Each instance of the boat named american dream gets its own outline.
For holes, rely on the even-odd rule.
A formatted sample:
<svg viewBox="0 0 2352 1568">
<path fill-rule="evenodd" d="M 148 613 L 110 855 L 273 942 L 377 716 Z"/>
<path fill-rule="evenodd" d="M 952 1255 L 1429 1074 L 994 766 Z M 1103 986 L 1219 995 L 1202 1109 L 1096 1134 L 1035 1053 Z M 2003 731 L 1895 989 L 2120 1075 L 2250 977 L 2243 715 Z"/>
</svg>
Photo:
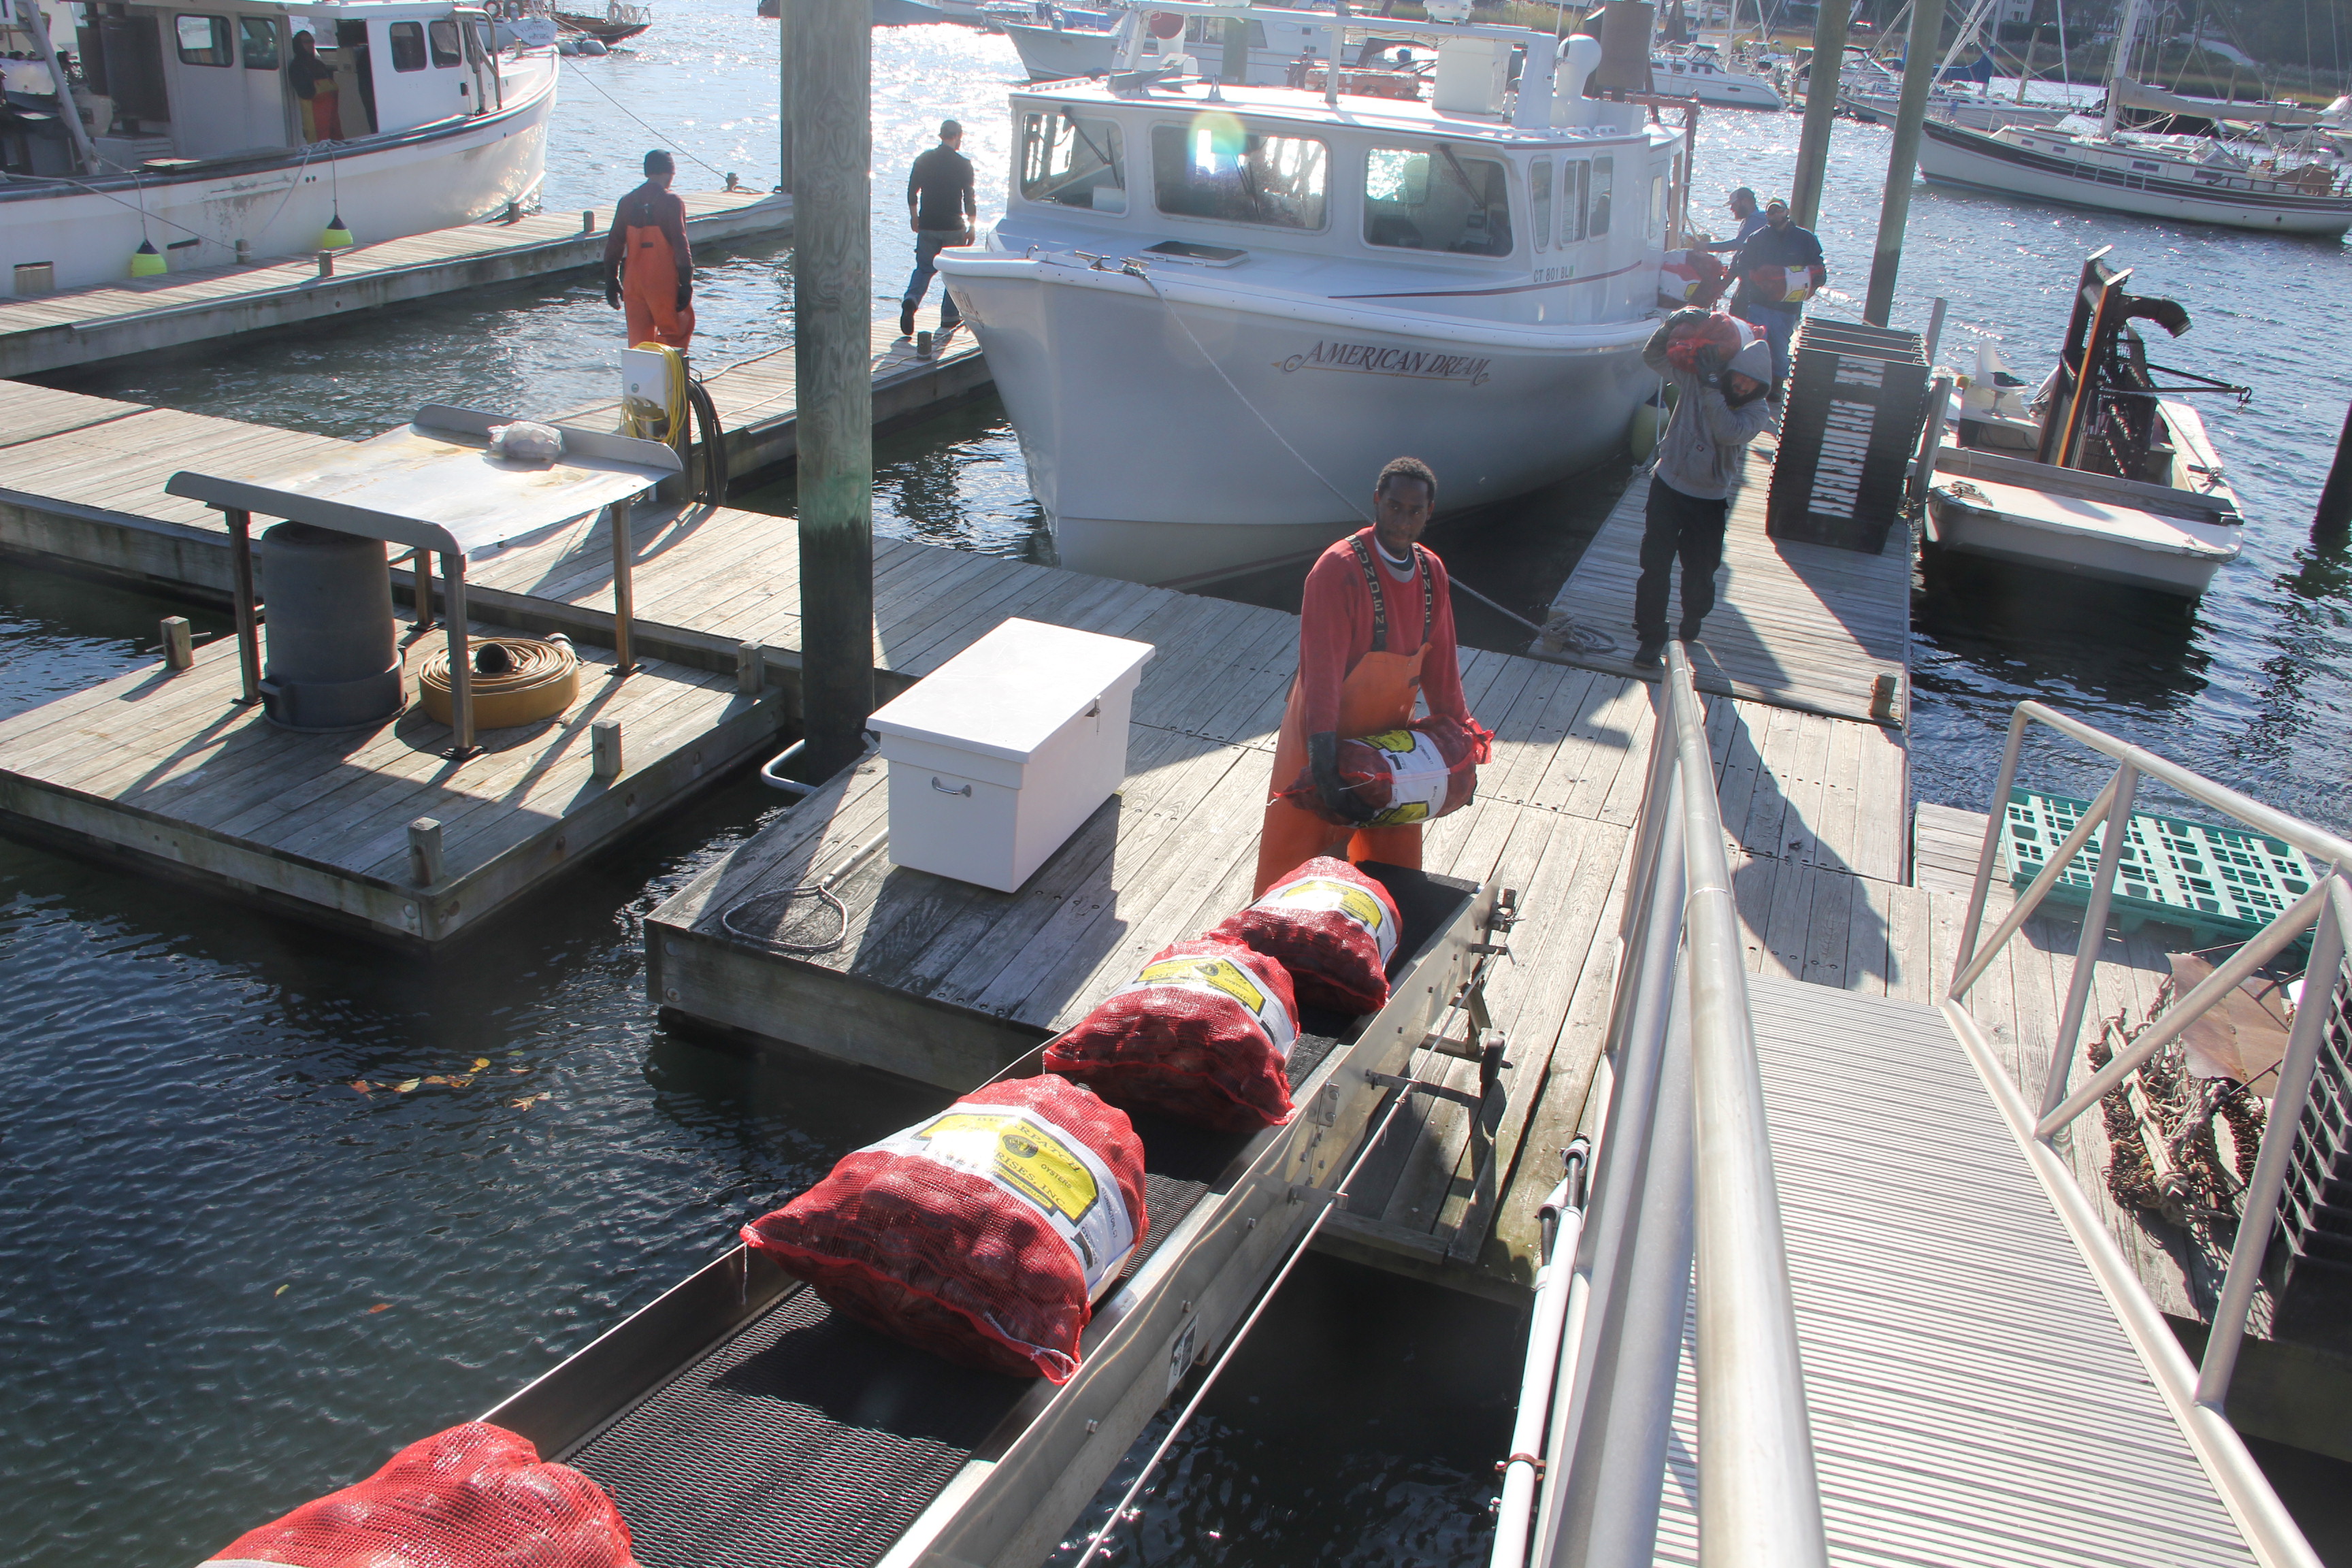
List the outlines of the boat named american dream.
<svg viewBox="0 0 2352 1568">
<path fill-rule="evenodd" d="M 436 0 L 193 0 L 169 5 L 110 4 L 72 39 L 48 40 L 60 51 L 78 44 L 82 80 L 67 85 L 79 114 L 59 114 L 47 138 L 28 138 L 0 180 L 0 293 L 35 294 L 144 275 L 308 253 L 341 244 L 398 237 L 478 221 L 536 201 L 559 68 L 554 47 L 530 45 L 480 8 Z M 295 90 L 296 36 L 309 33 L 335 85 L 307 100 Z"/>
<path fill-rule="evenodd" d="M 943 253 L 939 265 L 985 352 L 1065 567 L 1169 584 L 1199 582 L 1304 555 L 1361 523 L 1372 477 L 1388 458 L 1409 452 L 1433 463 L 1448 512 L 1507 499 L 1590 467 L 1620 447 L 1635 406 L 1655 388 L 1638 353 L 1654 325 L 1675 161 L 1685 139 L 1634 106 L 1580 96 L 1601 49 L 1592 38 L 1567 39 L 1553 87 L 1556 39 L 1521 28 L 1381 24 L 1433 38 L 1439 54 L 1431 102 L 1133 77 L 1014 92 L 1014 163 L 1005 217 L 981 248 Z M 1504 90 L 1515 51 L 1522 91 Z"/>
</svg>

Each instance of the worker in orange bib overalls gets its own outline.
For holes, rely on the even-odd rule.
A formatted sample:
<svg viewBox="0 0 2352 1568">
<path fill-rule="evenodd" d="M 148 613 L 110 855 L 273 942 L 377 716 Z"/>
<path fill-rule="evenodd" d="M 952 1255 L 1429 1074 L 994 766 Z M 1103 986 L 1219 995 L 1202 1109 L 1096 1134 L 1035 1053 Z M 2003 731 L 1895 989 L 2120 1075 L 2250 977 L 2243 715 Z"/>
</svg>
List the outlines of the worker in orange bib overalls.
<svg viewBox="0 0 2352 1568">
<path fill-rule="evenodd" d="M 1436 483 L 1433 471 L 1418 458 L 1398 458 L 1382 468 L 1374 493 L 1376 522 L 1326 549 L 1307 574 L 1301 611 L 1299 662 L 1279 732 L 1255 886 L 1259 894 L 1305 860 L 1327 853 L 1418 868 L 1422 854 L 1421 825 L 1349 828 L 1333 825 L 1278 796 L 1310 763 L 1318 795 L 1336 814 L 1360 822 L 1369 812 L 1340 785 L 1338 742 L 1402 726 L 1415 719 L 1416 698 L 1425 699 L 1430 714 L 1472 721 L 1463 694 L 1448 577 L 1435 555 L 1418 542 L 1433 512 Z"/>
<path fill-rule="evenodd" d="M 627 344 L 656 342 L 685 352 L 696 326 L 692 303 L 692 258 L 685 230 L 685 204 L 668 190 L 676 172 L 670 153 L 656 149 L 646 153 L 643 166 L 647 179 L 616 204 L 604 254 L 606 300 L 611 308 L 625 309 Z"/>
</svg>

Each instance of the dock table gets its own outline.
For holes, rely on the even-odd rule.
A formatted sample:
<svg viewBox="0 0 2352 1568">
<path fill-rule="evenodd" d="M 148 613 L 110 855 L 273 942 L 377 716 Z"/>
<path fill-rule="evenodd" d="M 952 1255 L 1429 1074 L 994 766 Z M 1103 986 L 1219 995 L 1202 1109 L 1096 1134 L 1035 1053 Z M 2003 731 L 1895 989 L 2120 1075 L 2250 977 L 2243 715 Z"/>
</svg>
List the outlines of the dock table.
<svg viewBox="0 0 2352 1568">
<path fill-rule="evenodd" d="M 261 670 L 249 533 L 254 512 L 413 548 L 417 563 L 417 626 L 431 626 L 431 555 L 439 554 L 446 585 L 454 757 L 463 759 L 474 750 L 465 560 L 604 507 L 609 512 L 613 552 L 616 679 L 634 668 L 630 647 L 633 610 L 628 511 L 633 501 L 683 468 L 676 452 L 665 443 L 560 425 L 565 450 L 552 462 L 531 463 L 492 455 L 488 432 L 515 418 L 438 404 L 423 405 L 412 423 L 345 448 L 251 474 L 216 474 L 181 469 L 165 485 L 168 493 L 205 502 L 221 512 L 230 532 L 236 620 L 243 679 L 242 705 L 259 702 Z"/>
</svg>

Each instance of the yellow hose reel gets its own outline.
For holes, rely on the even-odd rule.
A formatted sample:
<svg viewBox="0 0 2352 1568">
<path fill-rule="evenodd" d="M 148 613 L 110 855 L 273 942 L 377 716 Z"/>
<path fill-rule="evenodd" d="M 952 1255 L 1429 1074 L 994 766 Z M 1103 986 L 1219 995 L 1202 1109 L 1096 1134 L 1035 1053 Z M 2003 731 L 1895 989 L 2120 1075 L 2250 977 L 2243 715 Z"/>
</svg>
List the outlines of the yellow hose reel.
<svg viewBox="0 0 2352 1568">
<path fill-rule="evenodd" d="M 476 667 L 470 683 L 474 723 L 479 731 L 515 727 L 561 716 L 578 697 L 580 663 L 568 643 L 503 637 L 483 637 L 471 641 Z M 446 725 L 453 721 L 448 656 L 445 648 L 426 655 L 419 668 L 419 701 L 430 717 Z M 496 667 L 502 660 L 508 668 L 496 673 L 484 673 L 485 650 L 492 650 L 486 661 Z"/>
</svg>

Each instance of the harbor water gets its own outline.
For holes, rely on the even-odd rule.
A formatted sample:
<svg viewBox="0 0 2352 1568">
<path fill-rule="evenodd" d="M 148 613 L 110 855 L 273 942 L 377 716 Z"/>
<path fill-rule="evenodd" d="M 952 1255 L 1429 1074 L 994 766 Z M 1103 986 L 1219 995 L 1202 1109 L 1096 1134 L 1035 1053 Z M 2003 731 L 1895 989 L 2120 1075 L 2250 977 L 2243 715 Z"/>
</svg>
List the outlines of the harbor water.
<svg viewBox="0 0 2352 1568">
<path fill-rule="evenodd" d="M 180 1568 L 287 1507 L 366 1472 L 400 1443 L 478 1413 L 732 1242 L 735 1226 L 937 1101 L 932 1091 L 812 1059 L 732 1057 L 665 1033 L 642 994 L 642 915 L 761 825 L 780 797 L 732 783 L 429 963 L 394 956 L 204 897 L 0 839 L 0 1510 L 10 1524 L 0 1563 Z M 1918 188 L 1895 323 L 1920 327 L 1934 296 L 1950 301 L 1943 359 L 1965 366 L 1988 339 L 2029 379 L 2047 367 L 2084 254 L 2111 243 L 2140 291 L 2180 299 L 2196 326 L 2154 358 L 2256 389 L 2247 407 L 2209 398 L 2204 408 L 2251 521 L 2245 553 L 2193 607 L 2007 574 L 1925 572 L 1916 590 L 1911 785 L 1916 798 L 1983 809 L 2011 705 L 2038 696 L 2285 809 L 2347 829 L 2352 554 L 2311 545 L 2305 530 L 2352 385 L 2336 302 L 2348 272 L 2342 247 L 2057 211 Z M 1317 1260 L 1303 1269 L 1174 1458 L 1113 1563 L 1165 1564 L 1480 1563 L 1495 1459 L 1507 1440 L 1519 1328 L 1508 1311 Z M 62 381 L 79 390 L 341 436 L 371 435 L 433 399 L 542 416 L 612 396 L 621 330 L 593 278 L 520 283 L 294 335 L 143 360 Z M 774 29 L 741 0 L 663 0 L 654 30 L 607 58 L 568 60 L 551 142 L 546 205 L 579 208 L 626 190 L 646 146 L 672 146 L 684 187 L 774 182 Z M 894 301 L 911 260 L 903 170 L 948 115 L 966 125 L 985 222 L 1001 208 L 1013 52 L 1004 39 L 940 26 L 875 33 L 876 305 Z M 982 397 L 877 443 L 876 527 L 896 537 L 1041 560 L 1050 544 L 1000 405 Z M 168 601 L 0 563 L 0 713 L 15 712 L 151 660 Z M 1537 618 L 1631 472 L 1623 462 L 1433 537 L 1463 581 Z M 789 250 L 782 245 L 736 249 L 699 274 L 698 359 L 707 369 L 780 346 L 790 334 Z M 1839 127 L 1822 226 L 1839 313 L 1859 315 L 1888 142 L 1883 128 Z M 1712 111 L 1700 126 L 1698 216 L 1732 184 L 1785 188 L 1797 118 Z M 2037 754 L 2029 781 L 2090 794 L 2097 780 L 2077 759 Z M 1464 605 L 1465 637 L 1504 649 L 1525 640 L 1504 617 Z M 1273 577 L 1237 591 L 1295 605 L 1297 584 Z M 789 479 L 737 500 L 788 514 Z"/>
</svg>

